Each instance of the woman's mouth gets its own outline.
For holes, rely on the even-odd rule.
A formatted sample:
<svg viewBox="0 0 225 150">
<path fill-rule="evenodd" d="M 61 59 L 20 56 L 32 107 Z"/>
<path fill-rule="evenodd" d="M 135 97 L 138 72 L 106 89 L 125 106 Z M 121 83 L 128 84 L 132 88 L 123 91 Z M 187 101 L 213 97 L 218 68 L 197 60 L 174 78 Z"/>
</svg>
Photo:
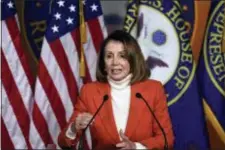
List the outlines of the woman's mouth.
<svg viewBox="0 0 225 150">
<path fill-rule="evenodd" d="M 113 69 L 110 71 L 114 74 L 118 74 L 122 72 L 122 69 Z"/>
</svg>

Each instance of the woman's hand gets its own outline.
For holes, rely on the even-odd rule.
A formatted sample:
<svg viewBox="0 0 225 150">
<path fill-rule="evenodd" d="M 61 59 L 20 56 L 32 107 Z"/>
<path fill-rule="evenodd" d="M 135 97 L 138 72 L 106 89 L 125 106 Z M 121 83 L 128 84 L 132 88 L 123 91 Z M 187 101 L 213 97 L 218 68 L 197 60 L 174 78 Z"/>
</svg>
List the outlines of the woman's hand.
<svg viewBox="0 0 225 150">
<path fill-rule="evenodd" d="M 85 128 L 90 121 L 93 116 L 92 114 L 88 113 L 83 113 L 79 114 L 76 118 L 75 121 L 72 125 L 72 127 L 71 127 L 73 132 L 78 131 Z"/>
<path fill-rule="evenodd" d="M 129 140 L 127 136 L 126 137 L 122 131 L 121 129 L 119 133 L 122 140 L 120 143 L 116 144 L 116 147 L 123 149 L 136 149 L 136 147 L 135 143 Z"/>
</svg>

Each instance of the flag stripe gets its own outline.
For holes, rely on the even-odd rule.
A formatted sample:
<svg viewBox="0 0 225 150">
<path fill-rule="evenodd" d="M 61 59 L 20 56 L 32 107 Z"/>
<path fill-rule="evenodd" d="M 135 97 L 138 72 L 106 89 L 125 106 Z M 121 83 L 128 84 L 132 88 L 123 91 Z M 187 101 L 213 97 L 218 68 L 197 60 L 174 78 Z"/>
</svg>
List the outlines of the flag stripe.
<svg viewBox="0 0 225 150">
<path fill-rule="evenodd" d="M 29 137 L 30 142 L 33 149 L 41 149 L 45 146 L 44 142 L 41 137 L 39 132 L 36 127 L 33 120 L 33 117 L 31 116 L 30 128 Z M 34 106 L 36 105 L 35 103 Z M 30 115 L 32 115 L 31 113 Z"/>
<path fill-rule="evenodd" d="M 107 36 L 107 29 L 104 23 L 104 19 L 103 16 L 99 16 L 98 18 L 100 26 L 102 31 L 103 36 L 104 40 Z"/>
<path fill-rule="evenodd" d="M 48 128 L 48 125 L 38 106 L 35 102 L 33 109 L 33 114 L 32 114 L 34 122 L 34 123 L 43 141 L 45 145 L 45 147 L 50 143 L 53 144 L 53 141 Z M 35 145 L 39 146 L 39 144 L 39 143 Z M 42 147 L 40 144 L 40 148 L 41 147 L 43 148 L 44 146 Z M 46 130 L 41 130 L 44 129 Z"/>
<path fill-rule="evenodd" d="M 6 35 L 11 35 L 11 39 L 4 39 L 3 41 L 6 45 L 7 41 L 10 43 L 13 41 L 14 44 L 7 44 L 7 45 L 11 45 L 4 51 L 6 57 L 10 63 L 12 65 L 9 65 L 10 69 L 10 70 L 14 70 L 14 73 L 12 73 L 13 77 L 14 78 L 19 91 L 22 97 L 22 99 L 26 108 L 29 117 L 32 113 L 32 110 L 34 102 L 31 87 L 30 85 L 33 84 L 34 80 L 32 77 L 27 61 L 26 56 L 23 50 L 21 43 L 19 30 L 16 30 L 15 26 L 13 29 L 12 25 L 13 23 L 16 25 L 15 19 L 10 19 L 9 21 L 7 20 L 7 28 L 4 23 L 3 24 L 3 29 Z M 43 143 L 36 129 L 33 125 L 34 125 L 34 123 L 32 119 L 30 119 L 30 124 L 27 124 L 27 129 L 32 131 L 30 132 L 29 133 L 29 140 L 33 142 L 31 142 L 32 147 L 36 146 L 35 142 L 39 140 L 39 146 L 43 145 Z M 29 129 L 31 124 L 35 128 Z M 12 31 L 8 33 L 7 32 L 7 31 Z M 9 30 L 7 30 L 8 26 Z M 10 38 L 10 36 L 7 37 Z M 13 39 L 14 39 L 16 40 L 12 40 Z M 5 49 L 4 47 L 3 50 Z M 16 68 L 17 70 L 14 69 Z"/>
<path fill-rule="evenodd" d="M 25 55 L 21 42 L 21 38 L 19 29 L 17 25 L 17 21 L 16 21 L 15 17 L 11 17 L 13 18 L 10 18 L 5 21 L 6 23 L 6 25 L 3 22 L 2 25 L 2 30 L 3 32 L 6 31 L 10 32 L 8 33 L 3 34 L 5 33 L 2 34 L 4 35 L 10 35 L 15 47 L 16 52 L 17 50 L 18 56 L 21 60 L 22 65 L 24 69 L 26 76 L 28 79 L 31 86 L 34 81 L 34 79 L 33 79 L 30 71 L 29 68 L 27 61 L 23 60 L 25 59 Z M 6 27 L 7 25 L 8 30 L 6 29 L 5 25 Z M 5 40 L 3 39 L 6 37 L 2 38 L 2 40 Z M 4 43 L 6 41 L 2 42 Z M 4 26 L 5 28 L 3 28 Z"/>
<path fill-rule="evenodd" d="M 74 42 L 75 42 L 76 49 L 78 53 L 79 59 L 81 54 L 80 48 L 81 50 L 80 46 L 81 48 L 80 37 L 79 29 L 75 29 L 75 30 L 71 32 L 72 37 Z M 88 82 L 91 82 L 92 81 L 91 78 L 87 65 L 86 61 L 86 57 L 84 57 L 85 61 L 85 72 L 86 70 L 85 78 L 83 78 L 83 82 L 84 84 Z"/>
<path fill-rule="evenodd" d="M 12 73 L 12 77 L 15 81 L 16 86 L 18 86 L 19 93 L 20 93 L 22 97 L 21 97 L 28 112 L 28 113 L 32 111 L 32 103 L 33 101 L 31 100 L 32 94 L 31 88 L 27 78 L 26 73 L 23 66 L 21 65 L 27 65 L 26 60 L 25 61 L 26 57 L 22 52 L 22 49 L 18 46 L 19 44 L 17 39 L 20 37 L 15 37 L 15 36 L 10 34 L 12 36 L 7 36 L 7 37 L 2 39 L 2 40 L 4 44 L 2 49 L 7 62 L 9 63 L 9 69 L 10 69 Z M 9 35 L 6 25 L 3 21 L 2 26 L 4 36 L 5 35 Z M 19 54 L 16 52 L 20 52 Z"/>
<path fill-rule="evenodd" d="M 85 54 L 87 66 L 89 71 L 90 77 L 91 75 L 91 80 L 94 81 L 96 80 L 95 74 L 96 72 L 97 59 L 97 55 L 94 45 L 95 45 L 90 34 L 90 30 L 89 29 L 91 28 L 87 28 L 87 44 L 86 42 L 83 46 L 85 50 Z"/>
<path fill-rule="evenodd" d="M 83 84 L 83 82 L 78 73 L 79 71 L 79 58 L 77 50 L 71 34 L 67 34 L 63 37 L 65 38 L 60 38 L 61 42 L 66 54 L 68 61 L 74 77 L 75 77 L 76 81 L 76 85 L 74 86 L 77 86 L 78 90 L 79 91 Z M 71 44 L 66 44 L 69 43 Z M 74 92 L 73 90 L 72 92 Z"/>
<path fill-rule="evenodd" d="M 37 78 L 36 84 L 35 91 L 36 89 L 35 96 L 35 97 L 39 97 L 39 99 L 36 99 L 37 105 L 41 111 L 44 118 L 47 123 L 48 128 L 40 128 L 42 129 L 38 131 L 41 132 L 45 132 L 46 130 L 49 131 L 50 134 L 54 143 L 57 144 L 57 140 L 56 137 L 57 137 L 60 130 L 60 126 L 58 122 L 56 117 L 57 117 L 53 110 L 52 105 L 45 92 L 43 86 L 45 85 L 42 85 L 40 80 L 38 79 Z M 42 125 L 38 123 L 38 126 Z M 49 144 L 53 144 L 51 143 L 46 143 Z M 48 141 L 51 142 L 51 141 L 52 140 Z M 49 88 L 51 88 L 50 86 Z"/>
<path fill-rule="evenodd" d="M 1 60 L 2 65 L 1 74 L 3 75 L 3 72 L 7 73 L 8 77 L 2 75 L 2 84 L 3 82 L 2 91 L 2 117 L 7 127 L 8 131 L 8 132 L 13 143 L 15 148 L 30 148 L 28 139 L 24 139 L 24 137 L 28 137 L 28 132 L 27 124 L 29 123 L 27 117 L 23 103 L 16 87 L 15 84 L 8 82 L 9 81 L 13 81 L 12 77 L 10 71 L 9 73 L 8 65 L 3 54 L 1 52 Z M 17 101 L 17 104 L 14 104 L 13 101 Z"/>
<path fill-rule="evenodd" d="M 71 114 L 66 112 L 65 110 L 69 111 L 73 110 L 73 105 L 69 93 L 66 82 L 65 77 L 62 72 L 61 67 L 60 67 L 58 62 L 62 63 L 60 61 L 64 62 L 66 60 L 62 60 L 59 56 L 60 60 L 59 59 L 58 61 L 53 52 L 55 50 L 52 50 L 49 46 L 51 46 L 51 44 L 49 45 L 48 42 L 44 41 L 44 43 L 43 47 L 45 50 L 42 54 L 42 59 L 45 66 L 45 68 L 50 76 L 52 83 L 52 84 L 56 90 L 55 92 L 57 92 L 59 96 L 59 98 L 58 100 L 61 104 L 61 110 L 63 110 L 63 115 L 60 115 L 62 116 L 57 119 L 59 120 L 63 120 L 68 121 L 71 115 Z M 51 95 L 54 95 L 51 90 L 46 91 L 47 94 L 51 93 Z M 61 122 L 62 124 L 59 123 L 61 127 L 65 126 L 65 122 Z M 59 42 L 54 43 L 58 46 L 60 45 L 60 41 L 58 40 L 55 40 Z M 58 105 L 54 105 L 55 109 L 54 107 L 53 109 L 57 110 Z M 48 97 L 50 101 L 53 101 L 54 96 L 53 98 Z M 60 54 L 60 51 L 61 47 L 58 47 L 59 50 L 58 50 Z"/>
<path fill-rule="evenodd" d="M 2 40 L 2 46 L 1 51 L 2 57 L 2 66 L 4 74 L 2 77 L 3 85 L 5 86 L 8 97 L 4 100 L 9 101 L 7 104 L 8 110 L 5 110 L 9 113 L 2 114 L 2 119 L 4 120 L 8 130 L 10 131 L 8 135 L 9 135 L 15 148 L 25 149 L 23 148 L 36 148 L 34 142 L 40 140 L 39 145 L 42 145 L 43 143 L 34 125 L 31 115 L 33 107 L 33 95 L 32 91 L 31 86 L 34 82 L 34 78 L 32 77 L 24 50 L 21 43 L 21 39 L 18 20 L 18 15 L 8 17 L 6 20 L 1 21 L 2 29 L 2 34 L 4 37 Z M 7 139 L 6 142 L 10 143 L 9 139 Z M 6 122 L 7 116 L 9 115 L 8 119 Z M 9 149 L 10 145 L 7 146 Z M 32 129 L 29 127 L 32 126 Z"/>
<path fill-rule="evenodd" d="M 17 118 L 19 119 L 19 123 L 22 129 L 24 136 L 25 136 L 28 147 L 29 149 L 31 146 L 28 139 L 29 135 L 29 127 L 30 121 L 29 114 L 32 110 L 32 105 L 31 94 L 32 92 L 26 75 L 23 68 L 26 63 L 25 59 L 25 55 L 22 52 L 22 50 L 19 44 L 20 40 L 19 33 L 18 35 L 18 30 L 16 30 L 16 24 L 15 20 L 11 19 L 12 23 L 14 23 L 14 30 L 9 33 L 8 29 L 4 21 L 2 23 L 2 31 L 4 35 L 9 35 L 2 39 L 3 43 L 2 47 L 3 46 L 1 51 L 2 57 L 2 67 L 5 71 L 3 72 L 7 73 L 8 77 L 2 76 L 3 84 L 4 85 L 9 96 L 9 99 L 14 111 L 17 115 L 23 112 L 23 119 Z M 15 94 L 11 93 L 12 89 L 15 90 Z M 15 103 L 16 99 L 20 102 Z M 19 49 L 16 52 L 15 48 Z M 18 58 L 18 54 L 17 52 L 20 52 Z M 18 116 L 16 117 L 20 117 L 22 116 Z M 6 23 L 9 24 L 10 22 Z M 13 27 L 8 27 L 11 28 Z"/>
<path fill-rule="evenodd" d="M 85 69 L 86 73 L 84 78 L 81 78 L 79 74 L 80 68 L 80 57 L 81 49 L 80 32 L 76 20 L 77 18 L 71 18 L 71 16 L 77 16 L 76 12 L 72 11 L 72 4 L 78 8 L 78 2 L 74 1 L 65 1 L 64 5 L 62 8 L 59 3 L 53 1 L 54 9 L 52 9 L 51 18 L 49 21 L 49 25 L 47 29 L 42 47 L 41 58 L 39 64 L 39 69 L 38 76 L 35 87 L 35 100 L 38 106 L 34 106 L 34 111 L 33 115 L 36 119 L 34 124 L 40 127 L 38 129 L 42 138 L 45 142 L 45 146 L 52 142 L 57 145 L 57 138 L 60 131 L 65 127 L 67 122 L 73 113 L 74 105 L 77 95 L 83 84 L 96 80 L 95 74 L 97 57 L 96 46 L 102 42 L 103 38 L 102 29 L 104 24 L 98 23 L 94 28 L 98 27 L 91 35 L 90 32 L 90 25 L 93 25 L 95 22 L 91 20 L 90 24 L 86 24 L 87 30 L 87 37 L 88 39 L 87 44 L 82 45 L 85 51 Z M 94 12 L 89 9 L 88 13 L 94 13 L 92 18 L 96 18 L 101 15 L 101 11 Z M 63 14 L 59 20 L 55 17 L 57 13 Z M 37 120 L 42 117 L 42 121 L 40 124 Z M 84 5 L 94 5 L 88 2 Z M 96 37 L 93 39 L 93 35 L 98 37 L 100 33 L 100 38 Z M 47 138 L 51 136 L 52 141 Z M 100 21 L 97 18 L 96 22 Z M 40 112 L 43 116 L 40 117 Z M 63 9 L 69 7 L 70 9 Z M 93 41 L 97 39 L 99 41 Z"/>
<path fill-rule="evenodd" d="M 30 133 L 29 137 L 30 141 L 31 144 L 33 149 L 42 149 L 45 145 L 44 141 L 42 140 L 41 136 L 36 127 L 34 123 L 33 118 L 32 119 L 30 123 Z M 35 103 L 34 106 L 36 105 Z"/>
<path fill-rule="evenodd" d="M 74 77 L 68 61 L 68 58 L 62 45 L 60 40 L 56 40 L 53 42 L 51 42 L 50 46 L 53 54 L 54 54 L 56 60 L 59 65 L 60 70 L 61 70 L 66 82 L 65 85 L 67 87 L 71 100 L 74 105 L 75 101 L 77 95 L 78 89 L 76 85 L 77 85 L 76 81 Z M 62 39 L 66 40 L 66 36 L 64 36 L 60 39 L 64 40 Z M 67 101 L 66 99 L 65 101 Z M 72 53 L 71 54 L 72 56 Z"/>
<path fill-rule="evenodd" d="M 4 138 L 4 140 L 3 142 L 3 138 L 1 138 L 1 148 L 6 150 L 7 149 L 15 149 L 15 148 L 12 142 L 9 134 L 7 130 L 6 126 L 2 117 L 1 118 L 1 137 L 5 137 Z"/>
<path fill-rule="evenodd" d="M 100 44 L 103 40 L 103 34 L 101 28 L 101 26 L 98 20 L 98 18 L 90 20 L 87 22 L 87 23 L 89 27 L 90 33 L 93 41 L 95 41 L 94 44 L 95 49 L 97 53 L 100 51 Z"/>
<path fill-rule="evenodd" d="M 38 77 L 42 86 L 43 90 L 44 90 L 47 97 L 43 99 L 42 103 L 47 103 L 46 100 L 47 98 L 50 105 L 53 110 L 52 114 L 44 114 L 47 115 L 55 115 L 58 123 L 59 123 L 61 129 L 63 128 L 66 122 L 66 117 L 65 119 L 66 113 L 61 100 L 58 92 L 54 84 L 53 79 L 55 79 L 51 77 L 45 65 L 42 60 L 43 59 L 40 59 L 39 64 L 41 66 L 39 71 L 39 75 Z M 35 95 L 35 99 L 38 100 L 40 100 L 37 98 L 41 96 L 40 95 L 39 96 L 36 90 Z M 39 108 L 43 109 L 44 108 L 43 104 L 42 107 Z M 41 92 L 43 91 L 38 91 Z M 55 74 L 56 76 L 56 73 Z"/>
</svg>

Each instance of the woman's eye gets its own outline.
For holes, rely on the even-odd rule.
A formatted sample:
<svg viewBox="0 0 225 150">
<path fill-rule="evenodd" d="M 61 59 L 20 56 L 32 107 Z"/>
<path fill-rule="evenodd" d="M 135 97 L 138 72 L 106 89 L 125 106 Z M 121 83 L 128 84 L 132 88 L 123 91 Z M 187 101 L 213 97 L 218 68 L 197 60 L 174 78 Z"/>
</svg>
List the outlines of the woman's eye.
<svg viewBox="0 0 225 150">
<path fill-rule="evenodd" d="M 106 58 L 111 58 L 113 56 L 109 55 L 106 55 Z"/>
<path fill-rule="evenodd" d="M 121 54 L 120 57 L 122 58 L 126 58 L 126 55 L 125 54 Z"/>
</svg>

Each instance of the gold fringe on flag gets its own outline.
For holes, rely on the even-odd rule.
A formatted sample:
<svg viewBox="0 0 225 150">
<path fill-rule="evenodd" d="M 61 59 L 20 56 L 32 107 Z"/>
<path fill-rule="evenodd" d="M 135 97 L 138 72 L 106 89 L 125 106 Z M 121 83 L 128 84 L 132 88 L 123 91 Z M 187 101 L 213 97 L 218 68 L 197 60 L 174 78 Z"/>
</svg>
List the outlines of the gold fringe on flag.
<svg viewBox="0 0 225 150">
<path fill-rule="evenodd" d="M 222 51 L 224 59 L 225 59 L 225 19 L 224 22 L 223 34 L 222 47 Z M 225 11 L 224 13 L 224 18 L 225 16 Z M 225 92 L 225 89 L 224 90 Z"/>
<path fill-rule="evenodd" d="M 203 100 L 203 104 L 206 116 L 207 116 L 207 118 L 212 125 L 216 132 L 218 136 L 221 140 L 223 143 L 224 145 L 225 143 L 225 132 L 220 124 L 216 118 L 214 114 L 209 106 L 205 100 Z"/>
<path fill-rule="evenodd" d="M 223 36 L 222 47 L 222 51 L 224 54 L 225 55 L 225 19 L 224 21 L 224 25 L 223 32 Z M 225 17 L 225 13 L 224 11 L 224 15 Z M 224 56 L 224 57 L 225 57 L 225 56 Z"/>
<path fill-rule="evenodd" d="M 84 52 L 83 44 L 86 43 L 87 39 L 86 34 L 86 29 L 84 17 L 83 4 L 83 0 L 79 0 L 79 14 L 80 24 L 79 28 L 80 32 L 80 45 L 81 51 L 80 56 L 81 54 L 80 58 L 79 71 L 79 73 L 81 77 L 85 77 L 85 67 Z"/>
</svg>

